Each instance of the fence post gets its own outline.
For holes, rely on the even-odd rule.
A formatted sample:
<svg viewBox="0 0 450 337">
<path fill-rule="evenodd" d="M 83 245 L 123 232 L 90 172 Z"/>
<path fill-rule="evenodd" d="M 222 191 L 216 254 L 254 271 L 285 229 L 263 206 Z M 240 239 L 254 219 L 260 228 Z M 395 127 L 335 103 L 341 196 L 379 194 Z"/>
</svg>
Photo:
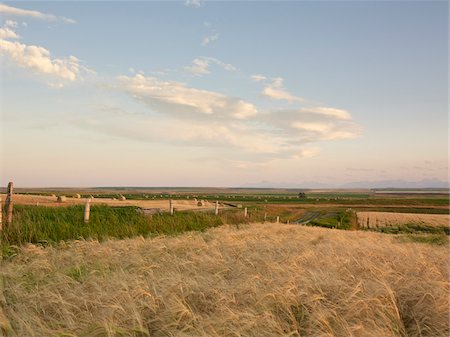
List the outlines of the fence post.
<svg viewBox="0 0 450 337">
<path fill-rule="evenodd" d="M 7 226 L 11 225 L 12 221 L 13 213 L 13 202 L 12 198 L 13 194 L 13 182 L 9 182 L 7 189 L 7 195 L 5 203 L 6 213 L 6 217 L 5 226 Z"/>
<path fill-rule="evenodd" d="M 276 221 L 276 223 L 279 223 L 280 218 L 281 217 L 277 216 Z"/>
<path fill-rule="evenodd" d="M 90 204 L 91 200 L 92 199 L 88 198 L 85 205 L 84 220 L 84 222 L 85 224 L 89 223 L 90 211 Z"/>
<path fill-rule="evenodd" d="M 244 209 L 244 217 L 247 217 L 248 213 L 247 208 L 246 206 Z"/>
<path fill-rule="evenodd" d="M 264 216 L 264 223 L 267 219 L 267 214 L 265 211 Z"/>
<path fill-rule="evenodd" d="M 219 212 L 219 204 L 217 200 L 215 203 L 215 215 L 217 216 Z"/>
<path fill-rule="evenodd" d="M 3 211 L 2 199 L 0 195 L 0 235 L 2 231 L 2 209 Z"/>
<path fill-rule="evenodd" d="M 173 215 L 174 211 L 172 198 L 171 200 L 170 198 L 169 203 L 169 209 L 170 215 Z"/>
<path fill-rule="evenodd" d="M 287 220 L 287 224 L 290 224 L 290 220 Z"/>
</svg>

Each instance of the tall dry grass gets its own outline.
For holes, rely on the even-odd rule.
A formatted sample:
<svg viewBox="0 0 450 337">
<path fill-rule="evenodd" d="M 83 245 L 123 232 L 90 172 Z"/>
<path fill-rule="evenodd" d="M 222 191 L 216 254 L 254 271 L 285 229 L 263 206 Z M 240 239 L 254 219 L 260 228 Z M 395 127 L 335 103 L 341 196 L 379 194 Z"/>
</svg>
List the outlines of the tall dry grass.
<svg viewBox="0 0 450 337">
<path fill-rule="evenodd" d="M 4 313 L 11 326 L 7 336 L 365 336 L 449 336 L 449 267 L 448 245 L 439 246 L 402 242 L 394 236 L 367 232 L 351 232 L 289 225 L 257 224 L 215 228 L 201 233 L 188 233 L 175 237 L 139 238 L 99 243 L 82 241 L 44 248 L 31 245 L 23 248 L 14 259 L 2 262 L 0 273 L 5 283 Z"/>
</svg>

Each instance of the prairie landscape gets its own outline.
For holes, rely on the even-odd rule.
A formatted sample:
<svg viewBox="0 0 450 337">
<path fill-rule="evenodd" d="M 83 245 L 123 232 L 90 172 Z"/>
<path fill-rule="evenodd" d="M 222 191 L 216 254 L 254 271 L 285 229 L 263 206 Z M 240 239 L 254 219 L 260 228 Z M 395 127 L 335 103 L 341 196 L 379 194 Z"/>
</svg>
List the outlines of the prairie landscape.
<svg viewBox="0 0 450 337">
<path fill-rule="evenodd" d="M 192 190 L 130 191 L 123 193 L 112 188 L 107 191 L 91 191 L 81 197 L 70 197 L 57 201 L 59 196 L 70 196 L 69 190 L 18 191 L 14 196 L 14 222 L 3 230 L 1 279 L 3 283 L 1 326 L 4 336 L 362 336 L 445 336 L 449 331 L 449 251 L 448 196 L 444 193 L 415 196 L 408 195 L 385 196 L 369 191 L 307 191 L 300 195 L 296 190 Z M 83 224 L 84 202 L 94 200 L 89 223 Z M 169 199 L 175 207 L 174 215 L 169 213 Z M 156 208 L 157 212 L 146 213 L 142 211 Z M 382 233 L 384 227 L 397 230 Z M 215 203 L 221 206 L 215 215 Z"/>
<path fill-rule="evenodd" d="M 448 1 L 278 1 L 147 0 L 141 1 L 12 1 L 0 2 L 0 337 L 450 337 L 450 197 L 448 149 Z"/>
</svg>

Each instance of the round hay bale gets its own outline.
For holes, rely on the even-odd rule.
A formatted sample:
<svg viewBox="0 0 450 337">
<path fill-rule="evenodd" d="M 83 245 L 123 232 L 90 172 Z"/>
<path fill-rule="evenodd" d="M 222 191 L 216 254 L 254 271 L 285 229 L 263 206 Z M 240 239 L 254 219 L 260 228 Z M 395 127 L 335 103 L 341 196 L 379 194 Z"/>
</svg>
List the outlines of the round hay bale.
<svg viewBox="0 0 450 337">
<path fill-rule="evenodd" d="M 66 201 L 66 196 L 60 195 L 62 196 L 58 196 L 57 198 L 57 202 L 60 202 L 61 203 Z"/>
<path fill-rule="evenodd" d="M 77 194 L 74 195 L 74 198 L 79 199 L 81 198 L 81 195 L 77 193 Z"/>
<path fill-rule="evenodd" d="M 197 202 L 197 206 L 201 207 L 202 206 L 204 205 L 203 200 L 201 200 Z"/>
<path fill-rule="evenodd" d="M 121 201 L 125 201 L 126 200 L 125 196 L 121 195 L 119 197 L 120 202 Z"/>
</svg>

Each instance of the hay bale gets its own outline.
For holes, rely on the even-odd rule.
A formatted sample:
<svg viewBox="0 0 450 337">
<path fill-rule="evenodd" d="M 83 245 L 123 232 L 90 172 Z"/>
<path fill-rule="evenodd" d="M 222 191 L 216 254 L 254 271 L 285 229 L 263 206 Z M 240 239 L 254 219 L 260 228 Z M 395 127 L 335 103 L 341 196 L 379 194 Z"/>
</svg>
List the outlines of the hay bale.
<svg viewBox="0 0 450 337">
<path fill-rule="evenodd" d="M 198 207 L 203 206 L 204 206 L 204 204 L 203 200 L 201 200 L 197 202 L 197 206 L 200 206 Z"/>
<path fill-rule="evenodd" d="M 81 198 L 81 195 L 77 193 L 77 194 L 74 195 L 74 198 L 79 199 Z"/>
<path fill-rule="evenodd" d="M 244 206 L 242 204 L 238 204 L 237 207 L 238 208 L 242 208 Z"/>
<path fill-rule="evenodd" d="M 56 198 L 56 195 L 54 194 L 52 194 L 51 197 Z"/>
<path fill-rule="evenodd" d="M 64 203 L 62 202 L 66 202 L 66 196 L 62 195 L 57 197 L 57 202 Z"/>
<path fill-rule="evenodd" d="M 120 202 L 121 201 L 125 201 L 126 200 L 125 196 L 121 195 L 119 197 Z"/>
</svg>

